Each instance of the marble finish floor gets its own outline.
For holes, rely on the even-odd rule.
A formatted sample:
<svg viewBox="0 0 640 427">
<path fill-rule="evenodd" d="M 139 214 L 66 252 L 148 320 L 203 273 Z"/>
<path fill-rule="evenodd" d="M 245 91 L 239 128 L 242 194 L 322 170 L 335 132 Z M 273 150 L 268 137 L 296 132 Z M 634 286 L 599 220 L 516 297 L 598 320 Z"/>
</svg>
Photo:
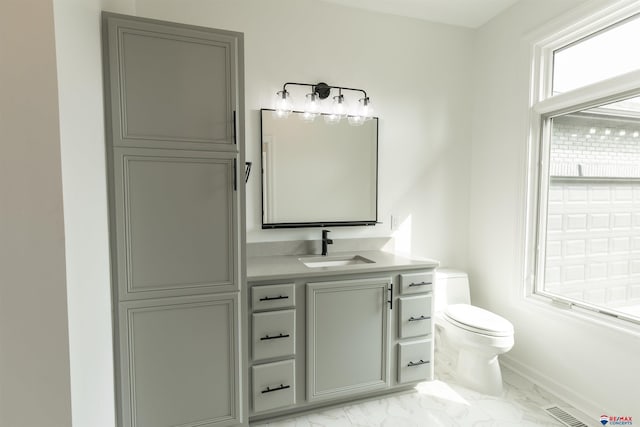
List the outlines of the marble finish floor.
<svg viewBox="0 0 640 427">
<path fill-rule="evenodd" d="M 468 426 L 480 427 L 551 426 L 565 426 L 542 410 L 546 405 L 557 404 L 565 408 L 571 408 L 568 404 L 503 366 L 502 368 L 504 387 L 503 395 L 499 397 L 489 396 L 472 391 L 454 383 L 448 374 L 436 374 L 437 380 L 419 384 L 415 391 L 343 406 L 264 424 L 251 424 L 256 427 L 347 427 L 351 426 L 366 427 L 445 427 Z"/>
</svg>

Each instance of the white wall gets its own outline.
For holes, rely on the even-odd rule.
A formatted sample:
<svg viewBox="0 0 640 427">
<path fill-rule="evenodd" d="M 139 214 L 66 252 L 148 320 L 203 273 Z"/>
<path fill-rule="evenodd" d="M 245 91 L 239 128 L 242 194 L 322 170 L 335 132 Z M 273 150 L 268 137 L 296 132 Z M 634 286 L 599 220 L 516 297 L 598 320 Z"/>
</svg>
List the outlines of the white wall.
<svg viewBox="0 0 640 427">
<path fill-rule="evenodd" d="M 53 18 L 52 1 L 3 0 L 0 4 L 0 138 L 0 425 L 9 427 L 36 426 L 65 427 L 71 425 L 71 405 L 69 375 L 69 361 L 62 193 Z"/>
<path fill-rule="evenodd" d="M 315 0 L 137 0 L 137 13 L 141 16 L 245 32 L 246 103 L 247 111 L 247 160 L 259 166 L 259 108 L 272 108 L 273 97 L 285 81 L 320 82 L 344 86 L 364 88 L 375 104 L 376 114 L 380 117 L 379 218 L 384 224 L 371 228 L 333 228 L 332 238 L 391 235 L 389 216 L 393 213 L 411 225 L 410 244 L 402 248 L 415 254 L 440 259 L 443 263 L 464 267 L 466 263 L 469 169 L 471 51 L 473 32 L 465 29 L 343 7 Z M 320 229 L 288 230 L 261 230 L 259 168 L 255 167 L 248 185 L 247 206 L 247 238 L 249 242 L 297 239 L 319 239 Z"/>
<path fill-rule="evenodd" d="M 114 384 L 108 229 L 106 186 L 101 45 L 101 10 L 133 14 L 133 6 L 125 0 L 54 0 L 54 7 L 60 122 L 60 141 L 64 210 L 65 214 L 66 262 L 68 295 L 71 392 L 73 426 L 107 427 L 115 425 Z"/>
<path fill-rule="evenodd" d="M 638 400 L 637 385 L 640 381 L 637 359 L 640 352 L 640 341 L 636 335 L 591 321 L 546 305 L 535 304 L 523 298 L 524 285 L 521 279 L 524 231 L 523 224 L 525 177 L 529 74 L 529 45 L 523 36 L 581 2 L 574 0 L 524 0 L 478 30 L 476 37 L 475 50 L 476 95 L 474 104 L 471 184 L 470 251 L 469 256 L 472 285 L 472 298 L 479 305 L 490 308 L 511 320 L 516 327 L 515 348 L 503 359 L 542 383 L 557 390 L 595 418 L 604 413 L 619 415 L 638 415 Z"/>
</svg>

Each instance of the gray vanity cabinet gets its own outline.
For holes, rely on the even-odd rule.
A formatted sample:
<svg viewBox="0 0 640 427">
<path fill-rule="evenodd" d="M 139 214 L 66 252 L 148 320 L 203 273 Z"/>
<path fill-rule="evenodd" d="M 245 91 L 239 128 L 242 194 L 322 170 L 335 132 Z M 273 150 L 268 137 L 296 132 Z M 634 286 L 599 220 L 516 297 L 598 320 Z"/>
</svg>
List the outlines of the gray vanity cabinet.
<svg viewBox="0 0 640 427">
<path fill-rule="evenodd" d="M 268 422 L 274 418 L 368 397 L 379 396 L 392 391 L 409 390 L 419 382 L 433 379 L 432 275 L 438 261 L 428 260 L 414 260 L 380 251 L 360 251 L 358 255 L 372 262 L 366 264 L 310 268 L 304 262 L 306 257 L 297 255 L 255 256 L 248 261 L 248 282 L 249 294 L 245 296 L 249 309 L 245 320 L 251 327 L 247 341 L 251 396 L 249 415 L 251 422 Z M 344 256 L 350 260 L 353 254 L 349 253 Z"/>
<path fill-rule="evenodd" d="M 103 14 L 103 27 L 107 145 L 116 370 L 117 418 L 119 427 L 220 426 L 246 425 L 247 394 L 240 317 L 242 305 L 241 285 L 245 279 L 244 242 L 245 221 L 243 172 L 244 156 L 242 70 L 243 34 L 107 13 Z"/>
<path fill-rule="evenodd" d="M 307 284 L 307 397 L 309 401 L 345 396 L 357 393 L 388 388 L 390 384 L 389 365 L 389 304 L 391 279 L 387 277 L 369 279 L 311 283 Z"/>
</svg>

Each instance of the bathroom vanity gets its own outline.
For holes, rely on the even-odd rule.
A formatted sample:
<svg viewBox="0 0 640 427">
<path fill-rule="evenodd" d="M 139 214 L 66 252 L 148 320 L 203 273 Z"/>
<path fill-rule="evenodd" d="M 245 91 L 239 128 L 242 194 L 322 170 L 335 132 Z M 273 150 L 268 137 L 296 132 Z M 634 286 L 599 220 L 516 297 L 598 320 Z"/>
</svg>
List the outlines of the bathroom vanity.
<svg viewBox="0 0 640 427">
<path fill-rule="evenodd" d="M 357 253 L 345 253 L 328 256 L 265 256 L 249 258 L 247 273 L 248 287 L 247 336 L 250 402 L 249 415 L 251 421 L 258 421 L 318 407 L 409 388 L 417 382 L 433 379 L 433 351 L 432 292 L 434 273 L 437 262 L 432 260 L 415 260 L 379 251 L 362 251 Z"/>
</svg>

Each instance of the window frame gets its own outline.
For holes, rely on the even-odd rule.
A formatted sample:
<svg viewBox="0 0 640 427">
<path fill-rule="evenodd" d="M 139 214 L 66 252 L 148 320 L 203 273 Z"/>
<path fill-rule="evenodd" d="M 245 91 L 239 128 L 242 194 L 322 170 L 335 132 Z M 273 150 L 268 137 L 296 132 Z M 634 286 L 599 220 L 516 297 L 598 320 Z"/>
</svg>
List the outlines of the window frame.
<svg viewBox="0 0 640 427">
<path fill-rule="evenodd" d="M 597 3 L 590 3 L 571 16 L 567 16 L 562 22 L 557 21 L 542 29 L 537 36 L 530 37 L 530 77 L 529 116 L 526 179 L 525 226 L 525 255 L 523 272 L 525 297 L 533 301 L 549 303 L 556 307 L 587 315 L 593 319 L 640 331 L 640 319 L 604 310 L 602 306 L 577 301 L 544 291 L 544 278 L 547 219 L 547 196 L 550 184 L 548 159 L 551 142 L 551 118 L 640 95 L 640 69 L 556 95 L 552 95 L 553 71 L 553 53 L 640 13 L 640 3 L 633 0 L 617 0 L 603 8 Z"/>
</svg>

